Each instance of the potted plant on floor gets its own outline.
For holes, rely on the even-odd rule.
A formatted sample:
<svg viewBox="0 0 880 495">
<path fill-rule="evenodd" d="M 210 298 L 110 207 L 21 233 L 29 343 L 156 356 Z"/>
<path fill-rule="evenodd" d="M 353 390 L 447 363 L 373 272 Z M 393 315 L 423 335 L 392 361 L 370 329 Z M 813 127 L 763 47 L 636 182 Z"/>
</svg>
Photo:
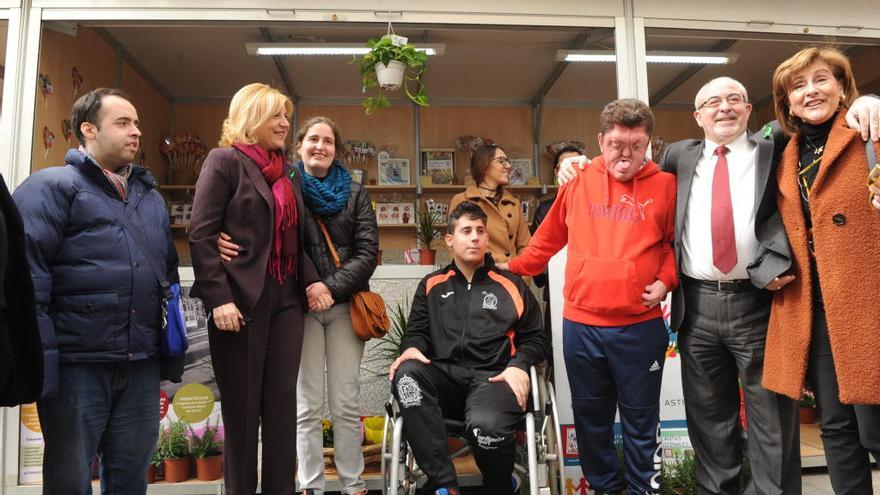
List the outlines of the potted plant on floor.
<svg viewBox="0 0 880 495">
<path fill-rule="evenodd" d="M 149 463 L 147 473 L 147 482 L 150 484 L 154 483 L 157 479 L 160 466 L 163 464 L 163 459 L 161 454 L 160 447 L 157 442 L 157 447 L 152 456 Z"/>
<path fill-rule="evenodd" d="M 362 57 L 354 59 L 362 76 L 362 83 L 365 92 L 368 88 L 378 88 L 378 95 L 364 98 L 362 105 L 366 114 L 373 114 L 377 109 L 390 107 L 390 103 L 384 92 L 398 90 L 402 85 L 408 98 L 417 105 L 428 106 L 428 101 L 424 85 L 421 78 L 426 69 L 427 56 L 424 51 L 417 50 L 414 45 L 408 44 L 405 37 L 388 34 L 378 39 L 371 39 L 366 43 L 370 51 Z M 414 88 L 410 89 L 410 83 L 414 83 Z"/>
<path fill-rule="evenodd" d="M 425 211 L 420 211 L 416 213 L 416 238 L 419 244 L 420 265 L 434 265 L 436 257 L 436 250 L 432 248 L 433 243 L 441 237 L 441 230 L 439 225 L 440 217 L 437 213 Z"/>
<path fill-rule="evenodd" d="M 799 412 L 800 424 L 811 424 L 815 423 L 817 419 L 816 414 L 816 403 L 814 393 L 809 389 L 804 389 L 802 397 L 799 402 Z"/>
<path fill-rule="evenodd" d="M 188 423 L 182 419 L 178 419 L 170 422 L 168 426 L 160 432 L 159 447 L 163 461 L 165 480 L 167 482 L 179 482 L 188 480 L 190 477 L 190 457 L 191 453 L 188 435 L 189 427 Z"/>
<path fill-rule="evenodd" d="M 223 459 L 222 450 L 222 439 L 219 429 L 219 423 L 211 426 L 209 418 L 204 429 L 198 432 L 190 427 L 191 443 L 191 451 L 196 463 L 196 476 L 198 480 L 205 481 L 211 481 L 219 479 L 223 476 L 222 463 Z"/>
</svg>

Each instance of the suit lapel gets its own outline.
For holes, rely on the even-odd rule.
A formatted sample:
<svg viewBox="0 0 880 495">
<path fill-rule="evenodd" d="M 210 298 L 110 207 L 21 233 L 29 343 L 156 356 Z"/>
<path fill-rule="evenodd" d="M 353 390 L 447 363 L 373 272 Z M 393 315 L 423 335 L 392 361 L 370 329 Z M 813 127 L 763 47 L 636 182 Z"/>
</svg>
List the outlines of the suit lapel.
<svg viewBox="0 0 880 495">
<path fill-rule="evenodd" d="M 239 151 L 239 155 L 242 166 L 245 170 L 251 181 L 254 185 L 256 189 L 266 202 L 269 207 L 270 212 L 274 213 L 274 199 L 270 189 L 258 166 L 249 158 Z"/>
<path fill-rule="evenodd" d="M 680 240 L 683 231 L 683 227 L 686 219 L 687 209 L 692 183 L 695 172 L 695 168 L 704 148 L 704 141 L 702 140 L 689 146 L 680 156 L 680 161 L 676 164 L 677 168 L 677 204 L 675 234 L 676 239 Z"/>
<path fill-rule="evenodd" d="M 749 135 L 748 140 L 756 146 L 755 177 L 755 182 L 754 211 L 757 211 L 764 197 L 769 180 L 775 180 L 775 177 L 771 178 L 773 151 L 773 142 L 761 138 L 759 134 L 753 133 Z"/>
</svg>

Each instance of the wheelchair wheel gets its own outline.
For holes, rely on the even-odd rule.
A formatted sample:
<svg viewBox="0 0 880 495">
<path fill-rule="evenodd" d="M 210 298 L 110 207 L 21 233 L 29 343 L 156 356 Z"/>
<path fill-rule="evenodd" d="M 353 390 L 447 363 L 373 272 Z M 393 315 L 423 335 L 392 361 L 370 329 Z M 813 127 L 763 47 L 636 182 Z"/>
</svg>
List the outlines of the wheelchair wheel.
<svg viewBox="0 0 880 495">
<path fill-rule="evenodd" d="M 382 490 L 382 495 L 415 495 L 418 479 L 417 473 L 418 469 L 411 451 L 402 434 L 403 420 L 398 416 L 395 420 L 391 415 L 386 415 L 383 437 L 381 462 Z M 388 434 L 389 430 L 391 432 L 390 441 Z"/>
<path fill-rule="evenodd" d="M 564 440 L 561 435 L 561 427 L 559 423 L 559 417 L 554 388 L 552 383 L 545 381 L 545 408 L 546 415 L 540 437 L 543 442 L 539 450 L 543 455 L 543 461 L 548 470 L 548 478 L 551 494 L 560 495 L 564 494 L 564 469 L 563 444 Z"/>
</svg>

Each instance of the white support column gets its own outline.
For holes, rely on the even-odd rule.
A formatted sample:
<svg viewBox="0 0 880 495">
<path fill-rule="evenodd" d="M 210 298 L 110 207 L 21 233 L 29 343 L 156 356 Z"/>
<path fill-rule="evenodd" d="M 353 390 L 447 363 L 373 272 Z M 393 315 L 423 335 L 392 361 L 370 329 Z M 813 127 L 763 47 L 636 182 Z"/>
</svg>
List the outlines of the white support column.
<svg viewBox="0 0 880 495">
<path fill-rule="evenodd" d="M 645 51 L 644 18 L 634 18 L 633 0 L 623 0 L 624 6 L 624 17 L 615 17 L 616 70 L 617 74 L 618 98 L 638 98 L 649 104 Z"/>
<path fill-rule="evenodd" d="M 19 184 L 30 174 L 35 107 L 41 33 L 41 8 L 30 8 L 30 0 L 23 0 L 21 9 L 12 9 L 10 15 L 6 70 L 3 94 L 3 118 L 0 124 L 0 170 L 3 174 L 10 189 L 14 189 Z"/>
</svg>

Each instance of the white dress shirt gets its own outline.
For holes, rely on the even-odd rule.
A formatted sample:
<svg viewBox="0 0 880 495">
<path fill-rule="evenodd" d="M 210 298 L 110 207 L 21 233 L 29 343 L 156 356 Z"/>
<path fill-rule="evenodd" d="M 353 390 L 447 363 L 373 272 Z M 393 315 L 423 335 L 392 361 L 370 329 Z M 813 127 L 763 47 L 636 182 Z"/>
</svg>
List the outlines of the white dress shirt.
<svg viewBox="0 0 880 495">
<path fill-rule="evenodd" d="M 724 274 L 714 266 L 713 259 L 711 222 L 712 188 L 713 176 L 718 157 L 714 154 L 718 144 L 706 138 L 702 155 L 697 162 L 689 196 L 681 240 L 682 252 L 682 272 L 691 278 L 703 280 L 732 280 L 749 278 L 746 268 L 753 260 L 758 247 L 755 230 L 756 147 L 746 139 L 748 134 L 744 133 L 726 146 L 729 150 L 727 155 L 736 244 L 737 262 L 730 273 Z"/>
</svg>

